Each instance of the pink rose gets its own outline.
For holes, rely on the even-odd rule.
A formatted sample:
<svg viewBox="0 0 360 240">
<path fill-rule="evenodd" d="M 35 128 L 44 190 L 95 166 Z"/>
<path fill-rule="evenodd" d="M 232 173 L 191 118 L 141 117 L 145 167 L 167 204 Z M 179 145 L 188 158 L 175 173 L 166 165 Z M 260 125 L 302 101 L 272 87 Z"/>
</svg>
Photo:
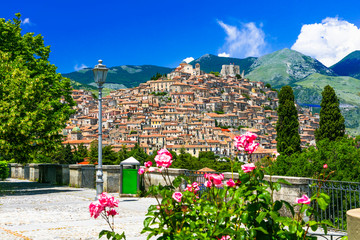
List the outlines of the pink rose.
<svg viewBox="0 0 360 240">
<path fill-rule="evenodd" d="M 147 169 L 148 168 L 152 166 L 152 162 L 150 161 L 146 162 L 145 161 L 144 165 Z"/>
<path fill-rule="evenodd" d="M 234 183 L 233 179 L 229 179 L 226 183 L 227 186 L 230 187 L 234 187 L 235 185 L 235 181 Z"/>
<path fill-rule="evenodd" d="M 206 187 L 211 188 L 212 186 L 212 182 L 210 181 L 206 181 L 205 184 Z"/>
<path fill-rule="evenodd" d="M 107 211 L 107 215 L 109 216 L 113 216 L 118 215 L 117 211 L 114 209 L 110 209 L 112 210 Z"/>
<path fill-rule="evenodd" d="M 213 184 L 217 187 L 222 187 L 223 185 L 224 175 L 222 174 L 204 174 L 204 177 L 211 183 L 206 183 L 211 187 L 212 185 Z"/>
<path fill-rule="evenodd" d="M 165 148 L 164 149 L 160 149 L 157 153 L 157 155 L 163 155 L 164 154 L 170 156 L 172 159 L 172 156 L 170 152 Z"/>
<path fill-rule="evenodd" d="M 327 163 L 326 165 L 325 163 L 323 166 L 324 169 L 327 169 L 328 167 Z"/>
<path fill-rule="evenodd" d="M 146 170 L 149 172 L 154 172 L 155 170 L 155 168 L 153 167 L 151 167 Z"/>
<path fill-rule="evenodd" d="M 178 202 L 181 202 L 182 194 L 181 192 L 174 192 L 172 196 L 173 199 Z"/>
<path fill-rule="evenodd" d="M 192 184 L 193 192 L 196 193 L 200 190 L 199 185 L 197 182 L 193 182 Z"/>
<path fill-rule="evenodd" d="M 155 156 L 155 161 L 157 165 L 157 167 L 163 167 L 167 168 L 171 166 L 172 162 L 172 156 L 170 156 L 166 154 L 163 154 Z"/>
<path fill-rule="evenodd" d="M 99 200 L 99 202 L 104 208 L 107 207 L 111 208 L 116 207 L 118 207 L 119 200 L 115 200 L 115 198 L 107 193 L 105 192 L 103 192 L 99 197 L 98 202 Z"/>
<path fill-rule="evenodd" d="M 234 140 L 235 142 L 235 146 L 239 151 L 243 151 L 245 148 L 245 151 L 251 152 L 251 153 L 256 150 L 256 149 L 259 144 L 254 144 L 253 142 L 257 137 L 257 135 L 251 132 L 247 132 L 244 134 L 239 136 L 235 136 Z"/>
<path fill-rule="evenodd" d="M 245 135 L 240 135 L 242 136 L 235 136 L 234 141 L 236 142 L 234 143 L 236 148 L 241 151 L 243 150 L 243 149 L 247 144 L 247 139 Z"/>
<path fill-rule="evenodd" d="M 253 171 L 255 169 L 255 165 L 252 163 L 247 163 L 249 164 L 245 164 L 241 165 L 242 170 L 246 173 Z"/>
<path fill-rule="evenodd" d="M 310 204 L 310 200 L 311 201 L 309 197 L 306 195 L 304 195 L 300 198 L 296 198 L 296 203 L 301 204 Z"/>
<path fill-rule="evenodd" d="M 197 182 L 193 182 L 190 186 L 190 184 L 188 184 L 186 189 L 185 190 L 185 191 L 189 191 L 194 193 L 196 194 L 200 189 Z"/>
<path fill-rule="evenodd" d="M 156 206 L 157 210 L 160 210 L 162 208 L 158 205 Z"/>
<path fill-rule="evenodd" d="M 224 176 L 223 174 L 219 174 L 219 175 L 214 174 L 212 178 L 213 182 L 216 187 L 222 187 L 223 183 L 222 181 L 224 180 Z"/>
<path fill-rule="evenodd" d="M 245 133 L 245 135 L 247 138 L 249 142 L 253 142 L 257 137 L 258 136 L 254 133 L 248 131 L 248 132 Z"/>
<path fill-rule="evenodd" d="M 192 191 L 192 185 L 188 184 L 186 189 L 184 190 L 187 191 L 193 192 Z"/>
<path fill-rule="evenodd" d="M 260 143 L 250 143 L 252 144 L 247 144 L 249 145 L 245 146 L 245 151 L 246 151 L 250 154 L 251 154 L 258 148 L 259 144 Z"/>
<path fill-rule="evenodd" d="M 90 216 L 95 218 L 96 219 L 101 213 L 104 209 L 104 206 L 98 201 L 90 203 L 89 208 Z"/>
<path fill-rule="evenodd" d="M 139 168 L 138 173 L 140 175 L 144 174 L 145 170 L 144 168 Z"/>
</svg>

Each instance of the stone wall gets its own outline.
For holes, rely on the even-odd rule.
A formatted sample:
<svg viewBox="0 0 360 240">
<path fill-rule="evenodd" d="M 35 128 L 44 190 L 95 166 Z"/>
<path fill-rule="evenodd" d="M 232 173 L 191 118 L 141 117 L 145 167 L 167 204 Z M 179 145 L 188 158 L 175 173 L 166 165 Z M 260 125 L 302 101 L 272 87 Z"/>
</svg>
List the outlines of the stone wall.
<svg viewBox="0 0 360 240">
<path fill-rule="evenodd" d="M 86 188 L 95 188 L 95 165 L 90 164 L 88 165 L 79 165 L 75 164 L 77 165 L 69 165 L 69 186 L 73 187 Z"/>
<path fill-rule="evenodd" d="M 105 192 L 119 192 L 120 180 L 120 166 L 118 165 L 104 165 L 103 168 L 103 179 L 104 183 L 103 184 L 103 188 Z"/>
<path fill-rule="evenodd" d="M 11 163 L 9 165 L 11 178 L 18 178 L 27 179 L 34 181 L 63 185 L 68 185 L 74 187 L 95 188 L 95 182 L 96 178 L 94 165 L 70 165 L 48 164 L 30 164 L 24 166 L 20 164 Z M 274 196 L 275 200 L 281 199 L 290 202 L 294 202 L 296 198 L 308 193 L 308 187 L 310 183 L 310 179 L 306 178 L 272 176 L 271 181 L 277 181 L 280 177 L 291 183 L 291 185 L 281 184 L 282 188 L 279 192 L 275 192 Z M 103 168 L 104 191 L 111 192 L 119 192 L 121 182 L 119 165 L 104 165 Z M 159 173 L 155 167 L 155 171 L 149 174 L 151 179 L 151 184 L 157 185 L 160 183 L 164 185 L 165 181 L 161 173 Z M 169 177 L 168 181 L 172 181 L 175 177 L 185 173 L 186 169 L 173 169 L 168 169 Z M 224 176 L 226 180 L 232 178 L 232 173 L 225 171 Z M 145 189 L 148 189 L 149 185 L 148 179 L 145 179 Z M 233 177 L 238 179 L 238 174 L 234 172 Z M 265 180 L 270 180 L 270 176 L 265 175 Z"/>
</svg>

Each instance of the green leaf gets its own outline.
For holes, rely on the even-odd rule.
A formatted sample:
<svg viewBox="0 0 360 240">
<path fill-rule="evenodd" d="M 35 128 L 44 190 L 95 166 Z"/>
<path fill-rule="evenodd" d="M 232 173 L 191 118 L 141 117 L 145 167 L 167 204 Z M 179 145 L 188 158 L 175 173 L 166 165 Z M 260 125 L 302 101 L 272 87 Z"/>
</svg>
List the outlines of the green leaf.
<svg viewBox="0 0 360 240">
<path fill-rule="evenodd" d="M 252 229 L 257 230 L 258 230 L 264 233 L 265 234 L 270 234 L 262 227 L 257 227 Z"/>
<path fill-rule="evenodd" d="M 328 203 L 322 198 L 318 198 L 317 201 L 319 206 L 322 210 L 326 210 L 326 209 L 328 205 Z"/>
<path fill-rule="evenodd" d="M 293 185 L 291 183 L 282 178 L 279 178 L 277 181 L 277 183 L 280 183 L 288 185 Z"/>
<path fill-rule="evenodd" d="M 154 219 L 152 217 L 148 217 L 146 218 L 145 218 L 144 222 L 144 226 L 145 228 L 149 226 L 150 222 Z"/>
<path fill-rule="evenodd" d="M 291 212 L 293 217 L 295 214 L 295 212 L 293 206 L 289 203 L 287 201 L 281 200 L 281 201 Z"/>
<path fill-rule="evenodd" d="M 283 205 L 283 202 L 279 201 L 275 201 L 274 205 L 273 210 L 276 211 L 280 210 Z"/>
<path fill-rule="evenodd" d="M 105 235 L 110 231 L 107 230 L 102 230 L 99 234 L 99 238 L 100 238 Z"/>
<path fill-rule="evenodd" d="M 294 234 L 296 232 L 297 228 L 295 224 L 291 224 L 290 223 L 289 228 L 290 233 Z"/>
<path fill-rule="evenodd" d="M 274 185 L 273 186 L 274 190 L 279 191 L 280 191 L 281 187 L 281 184 L 277 182 L 276 182 L 272 184 Z"/>
<path fill-rule="evenodd" d="M 258 216 L 256 217 L 256 221 L 259 223 L 264 219 L 267 214 L 266 212 L 260 212 Z"/>
<path fill-rule="evenodd" d="M 241 216 L 241 221 L 243 224 L 247 224 L 248 222 L 248 216 L 249 216 L 248 212 L 244 212 Z"/>
</svg>

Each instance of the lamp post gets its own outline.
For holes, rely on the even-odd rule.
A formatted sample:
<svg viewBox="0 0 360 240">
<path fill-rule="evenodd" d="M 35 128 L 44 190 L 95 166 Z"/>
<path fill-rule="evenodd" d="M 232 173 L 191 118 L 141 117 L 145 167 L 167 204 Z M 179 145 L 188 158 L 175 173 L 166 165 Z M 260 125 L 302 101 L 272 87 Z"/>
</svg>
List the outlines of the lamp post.
<svg viewBox="0 0 360 240">
<path fill-rule="evenodd" d="M 96 168 L 97 169 L 96 174 L 96 195 L 95 200 L 97 200 L 99 196 L 103 191 L 103 184 L 102 157 L 102 89 L 106 79 L 108 70 L 109 70 L 106 66 L 102 64 L 102 60 L 98 60 L 99 64 L 95 66 L 93 70 L 95 83 L 98 85 L 99 93 L 98 99 L 99 101 L 99 112 L 98 119 L 99 117 L 98 125 L 99 123 L 98 136 L 98 164 Z"/>
</svg>

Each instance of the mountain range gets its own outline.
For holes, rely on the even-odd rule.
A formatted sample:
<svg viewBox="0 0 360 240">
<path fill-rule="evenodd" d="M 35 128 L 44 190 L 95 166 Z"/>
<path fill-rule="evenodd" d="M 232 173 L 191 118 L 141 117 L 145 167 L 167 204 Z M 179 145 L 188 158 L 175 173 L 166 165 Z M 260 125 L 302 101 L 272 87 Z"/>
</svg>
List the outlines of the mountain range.
<svg viewBox="0 0 360 240">
<path fill-rule="evenodd" d="M 350 133 L 355 134 L 360 134 L 360 123 L 358 119 L 360 115 L 360 51 L 353 52 L 334 65 L 328 68 L 315 59 L 290 49 L 283 49 L 258 58 L 254 57 L 249 57 L 244 59 L 221 57 L 210 54 L 206 54 L 188 64 L 194 65 L 199 62 L 201 70 L 208 73 L 212 71 L 217 72 L 221 72 L 221 66 L 225 64 L 232 64 L 239 65 L 241 74 L 244 70 L 245 77 L 253 81 L 260 81 L 271 84 L 275 88 L 279 89 L 285 85 L 289 85 L 293 87 L 295 96 L 298 103 L 305 105 L 320 105 L 321 99 L 321 93 L 325 85 L 331 85 L 335 90 L 340 100 L 342 112 L 346 120 L 346 125 Z M 171 68 L 148 65 L 135 66 L 131 65 L 122 65 L 124 66 L 110 67 L 105 87 L 113 89 L 128 88 L 134 87 L 148 80 L 157 73 L 164 74 L 171 72 L 173 69 Z M 93 81 L 93 75 L 90 67 L 76 72 L 65 74 L 62 76 L 72 79 L 77 88 L 85 87 L 90 85 L 91 90 L 96 85 Z"/>
</svg>

